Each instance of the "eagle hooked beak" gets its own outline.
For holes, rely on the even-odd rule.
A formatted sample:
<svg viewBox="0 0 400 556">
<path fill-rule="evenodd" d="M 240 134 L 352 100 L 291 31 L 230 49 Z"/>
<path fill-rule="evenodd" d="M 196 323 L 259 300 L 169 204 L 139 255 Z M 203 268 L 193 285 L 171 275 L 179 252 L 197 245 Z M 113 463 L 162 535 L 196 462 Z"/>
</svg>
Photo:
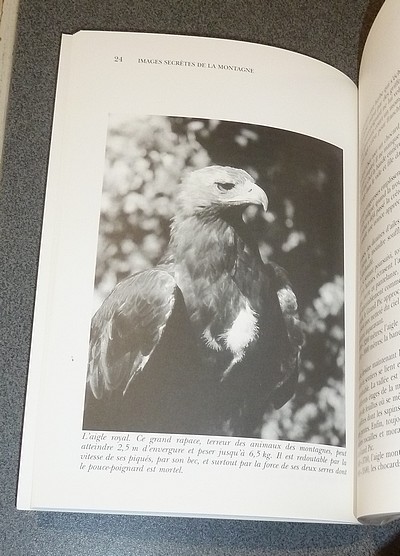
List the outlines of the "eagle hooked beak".
<svg viewBox="0 0 400 556">
<path fill-rule="evenodd" d="M 265 192 L 259 186 L 252 182 L 248 181 L 245 185 L 246 191 L 247 191 L 245 201 L 250 204 L 261 205 L 266 213 L 268 206 L 268 198 Z"/>
</svg>

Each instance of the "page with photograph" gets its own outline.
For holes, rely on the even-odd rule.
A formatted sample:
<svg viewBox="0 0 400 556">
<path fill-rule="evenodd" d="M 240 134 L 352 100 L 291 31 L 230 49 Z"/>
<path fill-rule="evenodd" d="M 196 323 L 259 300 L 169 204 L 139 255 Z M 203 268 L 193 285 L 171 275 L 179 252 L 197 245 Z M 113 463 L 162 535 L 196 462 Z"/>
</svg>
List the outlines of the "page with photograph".
<svg viewBox="0 0 400 556">
<path fill-rule="evenodd" d="M 356 216 L 357 134 L 357 91 L 351 81 L 334 69 L 304 56 L 268 47 L 231 41 L 157 35 L 84 32 L 65 38 L 60 77 L 69 67 L 67 100 L 56 104 L 55 127 L 61 129 L 52 145 L 52 159 L 59 161 L 50 166 L 44 235 L 46 243 L 38 286 L 48 285 L 35 320 L 27 407 L 18 504 L 21 508 L 347 522 L 355 521 L 353 502 L 356 244 L 352 226 Z"/>
<path fill-rule="evenodd" d="M 360 314 L 360 343 L 358 453 L 358 512 L 360 516 L 382 514 L 377 520 L 391 519 L 400 512 L 399 498 L 400 438 L 400 330 L 399 317 L 400 281 L 399 274 L 400 252 L 399 244 L 400 222 L 400 115 L 399 111 L 400 87 L 400 40 L 399 36 L 400 16 L 397 2 L 388 0 L 378 15 L 365 46 L 360 73 Z"/>
</svg>

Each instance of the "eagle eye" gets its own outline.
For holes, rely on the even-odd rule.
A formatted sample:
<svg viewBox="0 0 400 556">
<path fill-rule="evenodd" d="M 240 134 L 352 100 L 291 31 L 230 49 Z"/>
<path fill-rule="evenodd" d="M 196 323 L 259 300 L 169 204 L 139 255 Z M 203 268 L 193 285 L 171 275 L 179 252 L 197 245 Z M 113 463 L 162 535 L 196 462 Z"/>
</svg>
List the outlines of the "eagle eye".
<svg viewBox="0 0 400 556">
<path fill-rule="evenodd" d="M 235 184 L 230 182 L 216 182 L 216 185 L 219 190 L 223 192 L 229 191 L 235 187 Z"/>
</svg>

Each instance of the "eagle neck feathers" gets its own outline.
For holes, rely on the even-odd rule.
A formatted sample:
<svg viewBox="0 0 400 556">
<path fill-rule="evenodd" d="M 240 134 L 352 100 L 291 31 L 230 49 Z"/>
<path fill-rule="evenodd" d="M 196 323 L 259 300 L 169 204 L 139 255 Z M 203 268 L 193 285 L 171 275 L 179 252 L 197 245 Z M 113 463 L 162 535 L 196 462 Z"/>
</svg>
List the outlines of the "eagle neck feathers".
<svg viewBox="0 0 400 556">
<path fill-rule="evenodd" d="M 239 256 L 245 247 L 243 242 L 232 225 L 224 219 L 210 212 L 205 211 L 200 215 L 196 214 L 180 221 L 176 218 L 173 223 L 170 247 L 170 253 L 176 265 L 183 266 L 194 280 L 201 275 L 206 276 L 211 282 L 219 279 L 222 275 L 233 274 L 236 269 Z"/>
<path fill-rule="evenodd" d="M 257 314 L 259 307 L 253 306 L 252 300 L 256 298 L 254 288 L 260 288 L 260 282 L 255 274 L 260 272 L 257 258 L 248 256 L 249 247 L 233 223 L 232 219 L 204 212 L 200 215 L 194 215 L 181 220 L 175 219 L 172 228 L 169 257 L 173 264 L 176 281 L 183 293 L 190 318 L 198 333 L 213 350 L 228 349 L 233 353 L 234 361 L 239 361 L 246 345 L 255 338 L 257 331 Z M 240 215 L 238 214 L 243 227 L 245 227 Z"/>
</svg>

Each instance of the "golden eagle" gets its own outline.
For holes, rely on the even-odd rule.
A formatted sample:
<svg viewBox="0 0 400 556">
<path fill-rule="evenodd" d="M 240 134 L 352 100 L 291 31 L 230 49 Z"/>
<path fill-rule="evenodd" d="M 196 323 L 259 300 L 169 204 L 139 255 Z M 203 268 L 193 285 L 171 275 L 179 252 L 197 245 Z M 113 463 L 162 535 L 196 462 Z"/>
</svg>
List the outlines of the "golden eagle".
<svg viewBox="0 0 400 556">
<path fill-rule="evenodd" d="M 263 264 L 257 245 L 243 219 L 243 210 L 252 203 L 267 209 L 268 197 L 247 172 L 230 167 L 212 166 L 191 172 L 183 181 L 176 200 L 176 212 L 172 221 L 170 241 L 166 256 L 155 268 L 136 273 L 121 281 L 106 299 L 93 318 L 91 328 L 84 429 L 246 436 L 259 436 L 265 411 L 272 406 L 279 407 L 292 397 L 297 386 L 299 357 L 303 336 L 297 313 L 297 301 L 284 271 L 275 264 Z"/>
</svg>

